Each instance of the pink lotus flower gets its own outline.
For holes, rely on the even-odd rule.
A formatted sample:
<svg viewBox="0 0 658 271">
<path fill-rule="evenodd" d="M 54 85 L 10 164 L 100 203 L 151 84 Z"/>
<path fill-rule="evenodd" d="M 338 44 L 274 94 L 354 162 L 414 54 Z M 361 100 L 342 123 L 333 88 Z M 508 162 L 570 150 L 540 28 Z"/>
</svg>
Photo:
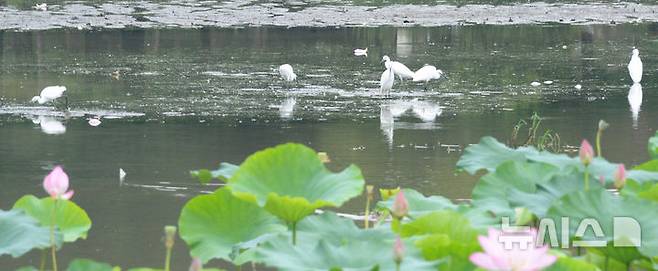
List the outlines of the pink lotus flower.
<svg viewBox="0 0 658 271">
<path fill-rule="evenodd" d="M 404 217 L 408 214 L 409 209 L 409 205 L 407 200 L 406 199 L 402 190 L 396 194 L 396 195 L 392 208 L 392 213 L 396 218 L 400 219 Z"/>
<path fill-rule="evenodd" d="M 479 267 L 487 270 L 504 271 L 534 271 L 543 269 L 551 265 L 557 260 L 556 256 L 547 254 L 548 246 L 536 247 L 534 244 L 537 234 L 536 230 L 532 230 L 525 235 L 514 234 L 514 238 L 521 236 L 527 236 L 530 242 L 525 246 L 517 243 L 507 248 L 505 242 L 510 242 L 512 239 L 504 240 L 500 237 L 504 236 L 500 230 L 490 228 L 487 236 L 479 236 L 478 240 L 485 253 L 480 252 L 472 254 L 469 259 L 473 263 Z M 518 241 L 520 239 L 513 239 Z"/>
<path fill-rule="evenodd" d="M 393 249 L 394 261 L 399 264 L 403 260 L 404 256 L 404 245 L 402 241 L 399 236 L 397 236 L 395 241 Z"/>
<path fill-rule="evenodd" d="M 67 191 L 69 187 L 69 179 L 67 175 L 60 166 L 56 166 L 44 179 L 43 184 L 44 189 L 52 198 L 57 199 L 63 199 L 68 200 L 73 196 L 74 192 L 73 190 Z"/>
<path fill-rule="evenodd" d="M 618 167 L 618 168 L 614 175 L 614 182 L 615 188 L 619 189 L 623 187 L 625 185 L 626 181 L 626 170 L 624 165 L 622 164 L 621 163 Z"/>
<path fill-rule="evenodd" d="M 594 151 L 592 147 L 589 142 L 585 139 L 584 139 L 581 144 L 579 151 L 579 156 L 582 163 L 586 166 L 587 166 L 592 162 L 594 155 Z"/>
</svg>

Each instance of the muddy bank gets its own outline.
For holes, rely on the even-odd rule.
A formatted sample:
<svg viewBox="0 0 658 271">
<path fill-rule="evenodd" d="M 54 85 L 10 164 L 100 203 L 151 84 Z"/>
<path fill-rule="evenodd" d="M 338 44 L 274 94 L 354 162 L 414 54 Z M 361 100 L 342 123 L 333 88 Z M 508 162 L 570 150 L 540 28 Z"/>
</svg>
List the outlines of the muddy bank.
<svg viewBox="0 0 658 271">
<path fill-rule="evenodd" d="M 76 28 L 80 29 L 99 28 L 184 28 L 254 26 L 327 27 L 337 26 L 346 27 L 391 25 L 392 26 L 433 26 L 471 24 L 532 24 L 555 23 L 584 24 L 602 24 L 658 21 L 658 5 L 647 5 L 631 3 L 605 4 L 561 4 L 535 3 L 510 6 L 472 5 L 461 6 L 443 5 L 430 6 L 420 5 L 395 5 L 383 7 L 357 6 L 317 5 L 266 3 L 247 1 L 237 1 L 220 3 L 212 1 L 200 2 L 174 2 L 160 3 L 141 1 L 98 4 L 74 3 L 60 5 L 50 5 L 46 11 L 25 10 L 9 7 L 0 7 L 0 29 L 25 31 L 61 28 Z"/>
</svg>

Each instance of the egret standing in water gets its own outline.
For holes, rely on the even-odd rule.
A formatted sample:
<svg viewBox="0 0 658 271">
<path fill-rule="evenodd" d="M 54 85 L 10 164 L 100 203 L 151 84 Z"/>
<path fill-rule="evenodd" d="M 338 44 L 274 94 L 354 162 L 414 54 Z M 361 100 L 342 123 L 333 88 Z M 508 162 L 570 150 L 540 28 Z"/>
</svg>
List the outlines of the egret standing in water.
<svg viewBox="0 0 658 271">
<path fill-rule="evenodd" d="M 396 61 L 391 61 L 389 57 L 385 54 L 382 58 L 382 62 L 389 63 L 392 69 L 393 73 L 399 77 L 400 81 L 404 79 L 409 79 L 413 78 L 414 73 L 408 67 L 401 63 Z"/>
<path fill-rule="evenodd" d="M 382 74 L 380 80 L 380 94 L 384 95 L 388 97 L 393 86 L 394 82 L 395 79 L 394 74 L 392 67 L 391 61 L 385 61 L 385 65 L 386 69 Z"/>
<path fill-rule="evenodd" d="M 444 74 L 442 70 L 436 69 L 436 67 L 431 65 L 426 65 L 418 70 L 413 74 L 412 81 L 415 82 L 422 82 L 424 81 L 426 83 L 433 79 L 440 79 L 443 74 Z"/>
<path fill-rule="evenodd" d="M 294 81 L 296 78 L 297 77 L 293 70 L 292 66 L 288 64 L 284 64 L 279 67 L 279 73 L 282 78 L 286 81 L 291 82 L 289 81 Z"/>
<path fill-rule="evenodd" d="M 52 102 L 59 98 L 63 96 L 65 91 L 67 90 L 66 87 L 62 86 L 50 86 L 46 87 L 41 91 L 39 96 L 35 96 L 30 100 L 33 102 L 37 102 L 40 104 L 44 104 L 50 102 Z M 65 109 L 68 109 L 68 99 L 65 95 Z"/>
<path fill-rule="evenodd" d="M 642 79 L 643 69 L 643 65 L 641 60 L 639 56 L 639 50 L 635 48 L 634 48 L 632 52 L 632 56 L 630 61 L 628 65 L 628 70 L 631 78 L 634 83 L 640 83 L 641 79 Z"/>
</svg>

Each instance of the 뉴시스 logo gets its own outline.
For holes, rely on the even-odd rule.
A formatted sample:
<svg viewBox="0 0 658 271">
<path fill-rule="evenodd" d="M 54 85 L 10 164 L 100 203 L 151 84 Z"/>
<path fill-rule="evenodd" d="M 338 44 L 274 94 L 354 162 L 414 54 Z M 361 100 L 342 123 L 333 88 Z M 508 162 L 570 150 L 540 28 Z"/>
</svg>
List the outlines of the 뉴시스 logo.
<svg viewBox="0 0 658 271">
<path fill-rule="evenodd" d="M 605 247 L 611 239 L 613 247 L 640 247 L 642 233 L 640 225 L 634 218 L 628 217 L 612 217 L 612 232 L 604 232 L 598 220 L 591 218 L 586 218 L 579 221 L 574 234 L 575 240 L 571 241 L 570 236 L 572 218 L 567 217 L 563 217 L 557 222 L 550 218 L 544 218 L 540 219 L 538 229 L 536 236 L 537 240 L 533 240 L 535 235 L 531 233 L 532 229 L 527 226 L 510 226 L 510 217 L 503 217 L 501 228 L 502 232 L 499 238 L 499 242 L 502 243 L 505 249 L 512 249 L 516 244 L 519 249 L 525 250 L 530 245 L 542 246 L 546 244 L 553 248 L 586 247 Z M 557 226 L 560 226 L 560 236 L 558 236 Z M 592 233 L 586 238 L 587 231 Z M 612 235 L 612 239 L 607 237 Z"/>
</svg>

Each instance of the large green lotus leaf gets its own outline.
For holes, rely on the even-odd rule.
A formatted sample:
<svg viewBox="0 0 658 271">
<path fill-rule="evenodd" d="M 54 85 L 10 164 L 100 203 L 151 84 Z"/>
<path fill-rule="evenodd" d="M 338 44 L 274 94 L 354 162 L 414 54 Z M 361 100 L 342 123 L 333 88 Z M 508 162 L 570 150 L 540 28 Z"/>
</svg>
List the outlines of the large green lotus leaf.
<svg viewBox="0 0 658 271">
<path fill-rule="evenodd" d="M 525 161 L 546 163 L 556 167 L 562 170 L 572 167 L 577 168 L 583 173 L 585 169 L 578 157 L 570 157 L 565 154 L 556 154 L 545 151 L 539 151 L 532 147 L 522 147 L 515 149 L 510 148 L 490 137 L 483 137 L 479 143 L 468 147 L 464 151 L 464 153 L 457 164 L 458 169 L 461 169 L 473 174 L 479 170 L 484 169 L 490 172 L 495 171 L 498 166 L 504 162 L 512 160 L 515 161 Z M 603 176 L 607 183 L 612 183 L 614 174 L 617 169 L 618 165 L 597 157 L 593 160 L 588 169 L 591 175 L 596 176 Z M 658 172 L 651 172 L 640 170 L 629 170 L 627 173 L 627 178 L 635 180 L 639 182 L 658 181 Z"/>
<path fill-rule="evenodd" d="M 538 184 L 535 193 L 529 193 L 514 189 L 510 190 L 508 194 L 509 202 L 512 207 L 525 207 L 538 217 L 543 217 L 552 203 L 560 198 L 564 195 L 577 191 L 584 190 L 584 174 L 574 169 L 572 169 L 553 176 L 548 182 L 544 183 Z M 602 188 L 601 184 L 592 176 L 590 176 L 590 189 L 595 189 Z"/>
<path fill-rule="evenodd" d="M 538 184 L 545 184 L 559 172 L 559 168 L 543 163 L 532 163 L 524 161 L 517 161 L 511 160 L 502 163 L 492 172 L 482 177 L 473 190 L 472 194 L 473 204 L 487 209 L 497 215 L 513 216 L 514 212 L 513 208 L 510 204 L 510 195 L 511 191 L 517 191 L 525 193 L 536 193 Z"/>
<path fill-rule="evenodd" d="M 257 240 L 264 235 L 283 231 L 287 229 L 273 216 L 252 202 L 244 201 L 236 197 L 226 188 L 221 188 L 211 194 L 197 196 L 190 200 L 182 209 L 179 221 L 180 236 L 188 244 L 192 255 L 201 259 L 204 263 L 215 258 L 233 261 L 237 255 L 233 255 L 235 249 L 247 249 L 258 244 Z"/>
<path fill-rule="evenodd" d="M 66 271 L 118 271 L 122 270 L 118 267 L 114 267 L 106 263 L 97 262 L 93 260 L 87 259 L 75 259 L 71 261 Z"/>
<path fill-rule="evenodd" d="M 582 220 L 588 218 L 595 219 L 600 225 L 605 237 L 601 238 L 594 237 L 591 229 L 587 231 L 581 239 L 586 240 L 604 240 L 611 243 L 615 237 L 618 240 L 633 239 L 633 235 L 627 236 L 620 233 L 615 236 L 613 229 L 613 222 L 615 217 L 627 217 L 635 219 L 641 227 L 641 245 L 637 250 L 643 255 L 650 258 L 658 257 L 658 231 L 654 230 L 658 227 L 658 219 L 655 219 L 658 208 L 658 203 L 635 198 L 614 196 L 603 188 L 598 188 L 587 191 L 580 191 L 569 193 L 553 203 L 547 213 L 548 217 L 559 222 L 562 217 L 569 217 L 570 227 L 570 236 L 574 237 L 577 229 Z M 614 248 L 610 246 L 602 250 L 611 256 L 629 255 L 629 248 L 625 247 Z M 561 233 L 561 227 L 557 227 L 558 237 Z M 627 261 L 629 259 L 619 259 Z"/>
<path fill-rule="evenodd" d="M 15 258 L 19 257 L 35 248 L 46 248 L 50 246 L 50 229 L 39 225 L 38 221 L 32 217 L 19 210 L 14 210 L 6 211 L 0 210 L 0 255 L 8 254 Z M 61 245 L 61 234 L 56 231 L 56 241 L 58 246 Z"/>
<path fill-rule="evenodd" d="M 387 239 L 391 240 L 395 237 L 388 227 L 381 227 L 366 229 L 361 229 L 350 219 L 341 218 L 332 212 L 326 212 L 320 215 L 315 215 L 300 221 L 297 230 L 303 233 L 313 234 L 317 237 L 322 238 L 334 244 L 338 245 L 350 242 L 353 240 L 368 241 L 377 241 L 383 239 Z"/>
<path fill-rule="evenodd" d="M 402 189 L 403 192 L 408 202 L 409 206 L 409 215 L 412 217 L 416 217 L 436 211 L 446 209 L 454 210 L 457 209 L 457 205 L 453 204 L 449 199 L 439 196 L 432 196 L 426 197 L 418 191 L 411 189 Z M 379 208 L 392 209 L 393 204 L 395 200 L 395 197 L 391 197 L 387 200 L 378 202 L 377 205 Z"/>
<path fill-rule="evenodd" d="M 652 137 L 649 139 L 648 146 L 648 150 L 650 155 L 652 159 L 658 159 L 658 131 L 656 131 L 656 134 Z"/>
<path fill-rule="evenodd" d="M 37 219 L 41 225 L 49 227 L 54 224 L 62 234 L 64 242 L 73 242 L 80 238 L 86 239 L 88 231 L 91 229 L 92 223 L 88 215 L 83 209 L 73 202 L 69 200 L 55 200 L 49 197 L 40 199 L 32 195 L 27 195 L 22 197 L 14 204 L 13 209 L 22 210 L 29 215 Z M 53 209 L 56 204 L 55 219 L 53 219 Z"/>
<path fill-rule="evenodd" d="M 329 171 L 318 157 L 315 151 L 303 145 L 289 143 L 257 152 L 247 158 L 229 180 L 228 185 L 235 195 L 241 198 L 255 201 L 278 217 L 288 222 L 297 222 L 309 214 L 311 210 L 325 206 L 338 207 L 348 200 L 361 194 L 365 183 L 359 168 L 353 165 L 338 173 L 333 173 Z"/>
<path fill-rule="evenodd" d="M 628 180 L 622 190 L 620 191 L 623 196 L 628 197 L 634 197 L 653 201 L 658 202 L 658 184 L 646 183 L 641 184 L 636 182 L 632 180 Z"/>
<path fill-rule="evenodd" d="M 572 258 L 566 257 L 559 257 L 555 263 L 544 270 L 545 271 L 595 271 L 599 270 L 596 266 L 583 260 L 579 259 Z"/>
<path fill-rule="evenodd" d="M 418 239 L 415 244 L 421 250 L 424 257 L 429 260 L 442 260 L 440 267 L 441 270 L 472 270 L 474 267 L 468 258 L 473 253 L 480 250 L 480 248 L 477 238 L 480 232 L 472 227 L 468 219 L 455 211 L 445 210 L 431 213 L 416 219 L 409 223 L 403 224 L 400 233 L 402 237 L 417 237 Z"/>
<path fill-rule="evenodd" d="M 304 242 L 299 242 L 295 245 L 290 244 L 290 236 L 287 232 L 270 239 L 257 248 L 258 259 L 267 266 L 283 270 L 292 271 L 296 270 L 313 271 L 340 270 L 347 271 L 396 270 L 393 255 L 394 238 L 368 239 L 351 239 L 335 236 L 339 241 L 328 237 L 334 234 L 318 232 L 314 233 L 303 231 L 298 233 L 300 238 Z M 405 255 L 399 270 L 436 270 L 436 262 L 430 262 L 423 260 L 419 252 L 409 240 L 405 244 Z M 360 234 L 352 232 L 352 236 Z M 373 231 L 370 229 L 358 231 Z"/>
<path fill-rule="evenodd" d="M 221 163 L 219 168 L 215 170 L 202 169 L 189 172 L 192 176 L 198 178 L 201 183 L 208 183 L 214 179 L 221 180 L 219 181 L 225 182 L 232 177 L 235 172 L 239 169 L 239 166 L 233 164 L 227 163 Z"/>
</svg>

